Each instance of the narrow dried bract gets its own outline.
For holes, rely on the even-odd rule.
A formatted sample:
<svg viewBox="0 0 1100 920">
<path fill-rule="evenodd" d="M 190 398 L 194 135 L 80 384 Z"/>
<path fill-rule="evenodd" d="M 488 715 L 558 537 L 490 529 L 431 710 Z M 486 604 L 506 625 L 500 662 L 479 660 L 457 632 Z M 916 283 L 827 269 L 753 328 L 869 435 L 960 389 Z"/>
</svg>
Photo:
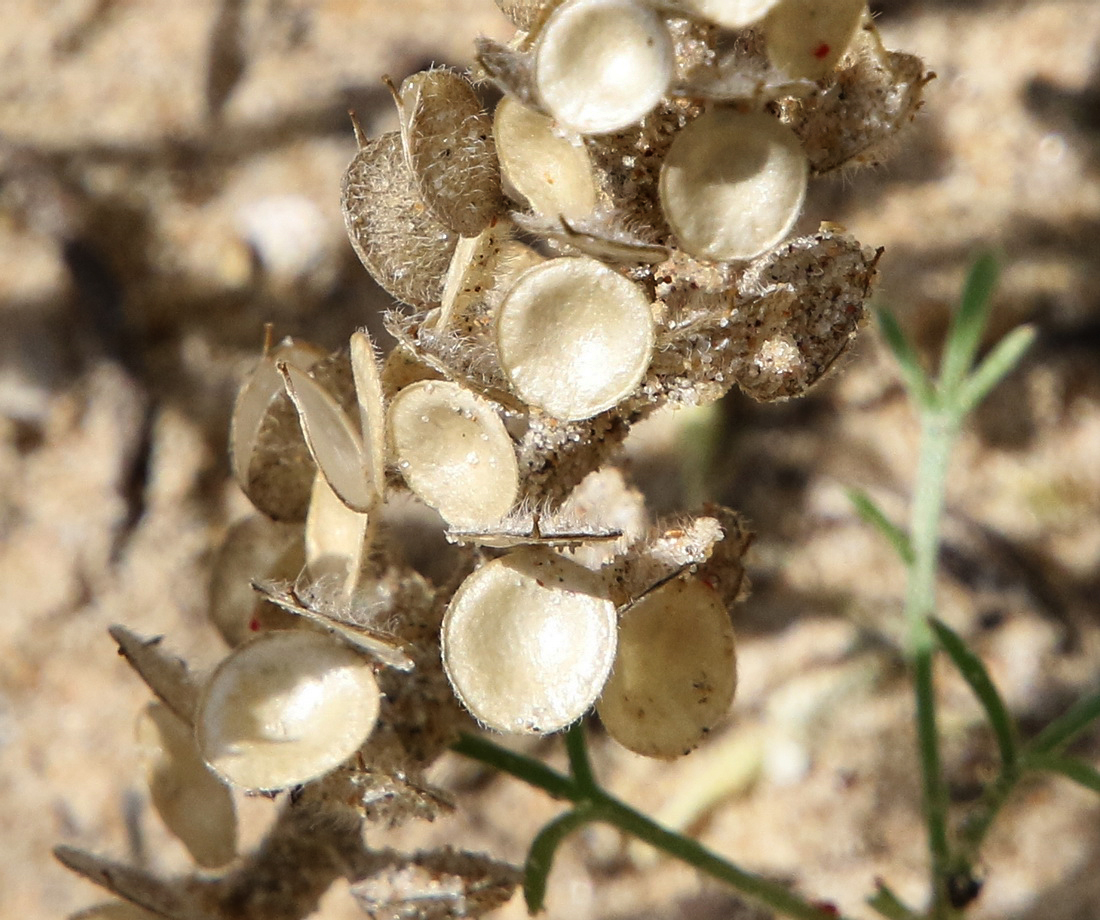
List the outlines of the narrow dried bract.
<svg viewBox="0 0 1100 920">
<path fill-rule="evenodd" d="M 716 260 L 744 260 L 760 254 L 787 235 L 801 211 L 808 174 L 807 161 L 796 136 L 774 118 L 760 113 L 745 114 L 732 109 L 714 109 L 698 118 L 681 131 L 673 143 L 661 171 L 660 198 L 663 211 L 681 247 L 698 258 Z"/>
<path fill-rule="evenodd" d="M 603 581 L 595 573 L 546 550 L 520 550 L 482 566 L 464 581 L 451 600 L 443 623 L 442 642 L 444 667 L 457 696 L 478 720 L 494 730 L 513 733 L 546 733 L 560 730 L 583 715 L 597 698 L 610 672 L 616 647 L 616 613 Z"/>
<path fill-rule="evenodd" d="M 438 220 L 421 200 L 418 185 L 406 162 L 400 132 L 391 132 L 365 143 L 346 170 L 342 184 L 342 207 L 349 238 L 362 263 L 382 288 L 398 300 L 415 307 L 437 306 L 442 294 L 443 279 L 457 240 L 457 235 Z"/>
<path fill-rule="evenodd" d="M 305 518 L 315 467 L 301 433 L 294 407 L 286 397 L 277 362 L 307 371 L 325 356 L 322 350 L 308 343 L 287 339 L 273 349 L 267 350 L 239 391 L 232 415 L 230 437 L 232 468 L 237 482 L 255 507 L 274 520 L 294 522 Z"/>
<path fill-rule="evenodd" d="M 207 768 L 198 751 L 192 727 L 161 703 L 149 703 L 139 720 L 137 732 L 145 766 L 152 803 L 167 827 L 185 846 L 197 864 L 205 868 L 216 868 L 230 862 L 236 855 L 237 820 L 233 798 L 228 788 Z"/>
<path fill-rule="evenodd" d="M 736 662 L 733 630 L 728 611 L 715 590 L 696 578 L 686 577 L 670 581 L 626 610 L 620 619 L 618 648 L 614 669 L 596 708 L 609 735 L 631 750 L 650 757 L 673 758 L 690 752 L 729 708 L 736 686 Z"/>
<path fill-rule="evenodd" d="M 165 651 L 161 645 L 162 638 L 144 639 L 124 626 L 114 625 L 109 630 L 111 637 L 118 643 L 120 652 L 158 698 L 181 719 L 188 724 L 193 724 L 199 688 L 185 661 Z"/>
<path fill-rule="evenodd" d="M 518 471 L 512 441 L 493 405 L 454 383 L 425 381 L 407 387 L 394 398 L 389 415 L 389 436 L 393 457 L 407 484 L 425 503 L 437 509 L 449 524 L 459 529 L 484 528 L 499 520 L 512 508 L 518 489 Z"/>
<path fill-rule="evenodd" d="M 492 118 L 484 110 L 469 79 L 451 71 L 436 69 L 412 75 L 403 82 L 398 97 L 402 118 L 402 133 L 407 162 L 422 200 L 440 222 L 453 231 L 464 236 L 475 236 L 503 211 L 500 175 L 492 132 Z"/>
<path fill-rule="evenodd" d="M 654 326 L 649 300 L 641 288 L 595 259 L 583 257 L 553 259 L 522 274 L 498 309 L 497 338 L 500 363 L 515 390 L 526 402 L 561 420 L 587 419 L 618 403 L 639 384 L 649 365 L 654 341 Z"/>
<path fill-rule="evenodd" d="M 571 0 L 557 7 L 539 31 L 535 52 L 535 82 L 540 102 L 564 128 L 582 134 L 612 132 L 638 121 L 660 101 L 671 81 L 676 63 L 672 41 L 662 19 L 649 7 L 633 0 Z"/>
<path fill-rule="evenodd" d="M 226 781 L 241 788 L 258 791 L 282 789 L 316 779 L 352 755 L 372 731 L 379 712 L 379 691 L 372 667 L 358 654 L 332 639 L 309 630 L 265 633 L 233 651 L 215 670 L 204 690 L 196 712 L 196 740 L 205 762 Z"/>
</svg>

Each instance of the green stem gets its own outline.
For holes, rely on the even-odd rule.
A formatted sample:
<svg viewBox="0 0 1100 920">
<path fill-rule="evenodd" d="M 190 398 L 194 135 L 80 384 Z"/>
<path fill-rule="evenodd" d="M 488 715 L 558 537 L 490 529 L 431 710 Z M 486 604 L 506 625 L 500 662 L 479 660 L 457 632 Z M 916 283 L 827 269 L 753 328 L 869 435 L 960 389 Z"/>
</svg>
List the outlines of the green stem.
<svg viewBox="0 0 1100 920">
<path fill-rule="evenodd" d="M 533 864 L 529 863 L 527 876 L 537 887 L 541 880 L 533 878 L 540 866 L 548 870 L 555 849 L 564 837 L 586 821 L 605 822 L 729 885 L 742 894 L 796 920 L 849 920 L 829 907 L 815 905 L 803 900 L 778 883 L 741 869 L 691 839 L 663 827 L 605 792 L 596 785 L 588 764 L 581 727 L 576 725 L 567 736 L 571 765 L 577 778 L 565 777 L 538 762 L 479 737 L 463 734 L 452 750 L 509 774 L 556 797 L 578 803 L 579 807 L 548 825 L 549 830 L 539 836 L 539 851 Z M 583 786 L 580 776 L 589 776 L 591 785 Z"/>
<path fill-rule="evenodd" d="M 939 551 L 940 529 L 948 465 L 952 446 L 959 427 L 957 419 L 940 409 L 924 409 L 921 418 L 921 444 L 912 514 L 910 538 L 913 560 L 910 567 L 905 612 L 907 627 L 906 654 L 913 670 L 916 707 L 916 720 L 922 777 L 923 806 L 927 830 L 933 892 L 933 917 L 950 917 L 947 884 L 951 863 L 947 831 L 947 797 L 943 779 L 936 722 L 933 670 L 935 638 L 928 622 L 935 605 L 935 583 Z"/>
<path fill-rule="evenodd" d="M 598 791 L 598 786 L 588 757 L 583 719 L 571 727 L 566 734 L 566 745 L 571 772 L 578 788 L 587 793 L 593 793 Z"/>
</svg>

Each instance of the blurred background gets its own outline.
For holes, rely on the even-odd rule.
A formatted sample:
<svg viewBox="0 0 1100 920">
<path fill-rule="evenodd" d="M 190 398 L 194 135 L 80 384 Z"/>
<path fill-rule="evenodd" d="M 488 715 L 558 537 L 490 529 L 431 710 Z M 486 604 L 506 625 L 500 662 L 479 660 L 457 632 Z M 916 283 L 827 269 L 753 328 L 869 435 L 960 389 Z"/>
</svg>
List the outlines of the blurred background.
<svg viewBox="0 0 1100 920">
<path fill-rule="evenodd" d="M 178 872 L 187 862 L 149 808 L 132 728 L 146 692 L 115 653 L 105 628 L 116 621 L 169 641 L 202 667 L 225 651 L 206 619 L 209 558 L 228 525 L 250 509 L 227 473 L 226 432 L 234 391 L 261 346 L 263 322 L 334 348 L 388 305 L 347 245 L 339 208 L 339 177 L 354 152 L 349 107 L 372 135 L 397 125 L 382 73 L 398 79 L 431 63 L 468 66 L 477 33 L 505 39 L 512 30 L 490 0 L 5 0 L 0 11 L 0 848 L 0 917 L 56 918 L 105 898 L 52 861 L 49 849 L 60 841 Z M 1025 732 L 1034 731 L 1100 679 L 1100 10 L 1091 0 L 883 0 L 872 5 L 888 47 L 920 54 L 935 73 L 924 108 L 887 165 L 814 183 L 803 223 L 840 222 L 866 245 L 884 246 L 878 299 L 892 306 L 930 360 L 937 356 L 949 310 L 975 252 L 994 246 L 1004 265 L 988 343 L 1023 321 L 1037 324 L 1038 344 L 971 422 L 950 476 L 940 613 L 980 649 Z M 908 688 L 896 647 L 904 575 L 885 544 L 854 516 L 844 488 L 863 487 L 900 523 L 909 504 L 917 432 L 893 365 L 869 327 L 834 374 L 802 401 L 761 406 L 734 392 L 714 408 L 656 417 L 630 437 L 624 465 L 660 514 L 718 499 L 746 513 L 758 534 L 749 567 L 754 593 L 736 612 L 741 686 L 728 722 L 694 755 L 667 765 L 629 754 L 593 732 L 596 768 L 609 789 L 739 861 L 857 914 L 876 877 L 919 900 L 924 856 Z M 1094 919 L 1100 898 L 1100 808 L 1085 792 L 1058 779 L 1027 783 L 1003 815 L 986 849 L 987 884 L 972 916 L 1021 920 Z M 550 879 L 549 918 L 588 920 L 761 917 L 731 895 L 596 828 L 569 841 Z M 515 783 L 445 759 L 435 779 L 462 793 L 458 816 L 372 838 L 379 845 L 414 847 L 451 842 L 516 861 L 555 804 Z M 951 797 L 965 806 L 996 767 L 996 750 L 965 687 L 945 672 L 941 691 Z M 332 890 L 318 916 L 356 917 L 346 891 Z M 252 839 L 274 806 L 254 800 L 241 802 Z M 562 755 L 552 739 L 528 746 L 553 762 Z M 1085 757 L 1100 757 L 1097 735 L 1080 744 Z M 524 916 L 519 898 L 500 916 Z"/>
</svg>

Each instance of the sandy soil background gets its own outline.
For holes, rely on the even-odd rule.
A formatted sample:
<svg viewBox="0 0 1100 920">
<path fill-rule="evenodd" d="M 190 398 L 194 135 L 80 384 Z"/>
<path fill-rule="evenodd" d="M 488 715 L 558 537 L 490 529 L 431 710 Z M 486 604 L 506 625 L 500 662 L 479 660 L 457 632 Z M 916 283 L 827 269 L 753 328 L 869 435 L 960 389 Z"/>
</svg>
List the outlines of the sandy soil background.
<svg viewBox="0 0 1100 920">
<path fill-rule="evenodd" d="M 0 678 L 0 918 L 57 918 L 102 898 L 48 855 L 59 841 L 142 860 L 171 872 L 186 863 L 147 805 L 132 728 L 146 695 L 105 634 L 111 622 L 161 635 L 200 665 L 216 661 L 223 647 L 205 620 L 209 555 L 229 523 L 248 510 L 226 470 L 226 427 L 234 389 L 258 349 L 264 320 L 333 348 L 387 304 L 346 245 L 338 204 L 339 177 L 355 148 L 345 113 L 354 107 L 371 133 L 396 124 L 380 74 L 400 77 L 433 61 L 465 66 L 476 33 L 504 37 L 510 30 L 490 0 L 50 0 L 5 0 L 0 31 Z M 979 247 L 1000 246 L 1006 267 L 989 341 L 1023 320 L 1038 325 L 1037 347 L 974 419 L 952 470 L 941 613 L 980 648 L 1025 731 L 1033 731 L 1100 680 L 1100 11 L 1094 0 L 882 0 L 876 4 L 887 45 L 921 54 L 936 73 L 924 111 L 888 166 L 815 185 L 804 220 L 842 222 L 865 244 L 885 246 L 880 293 L 932 357 L 967 263 Z M 661 512 L 713 497 L 746 512 L 759 533 L 750 568 L 755 593 L 737 613 L 742 686 L 727 726 L 702 750 L 672 766 L 643 760 L 595 737 L 596 767 L 609 788 L 742 862 L 860 915 L 876 875 L 919 899 L 924 857 L 907 686 L 890 645 L 867 637 L 896 635 L 903 582 L 889 550 L 855 518 L 842 490 L 861 485 L 901 520 L 912 483 L 915 429 L 892 365 L 869 329 L 840 372 L 802 401 L 761 407 L 734 393 L 708 419 L 721 427 L 717 462 L 701 472 L 680 448 L 701 420 L 679 416 L 651 422 L 628 445 L 628 467 Z M 987 886 L 972 916 L 1021 920 L 1086 920 L 1100 913 L 1100 807 L 1086 792 L 1057 779 L 1030 782 L 1012 801 L 986 849 Z M 732 896 L 597 829 L 567 844 L 551 879 L 551 919 L 757 917 Z M 437 779 L 463 791 L 461 815 L 377 840 L 404 847 L 451 841 L 519 861 L 532 834 L 557 806 L 517 784 L 444 760 Z M 996 751 L 964 686 L 945 673 L 941 691 L 951 796 L 965 805 L 995 765 Z M 332 891 L 320 916 L 355 917 L 345 892 Z M 253 829 L 270 813 L 269 802 L 242 802 Z M 1096 732 L 1079 749 L 1100 758 Z M 524 916 L 518 898 L 500 916 Z M 560 758 L 555 742 L 535 747 Z"/>
</svg>

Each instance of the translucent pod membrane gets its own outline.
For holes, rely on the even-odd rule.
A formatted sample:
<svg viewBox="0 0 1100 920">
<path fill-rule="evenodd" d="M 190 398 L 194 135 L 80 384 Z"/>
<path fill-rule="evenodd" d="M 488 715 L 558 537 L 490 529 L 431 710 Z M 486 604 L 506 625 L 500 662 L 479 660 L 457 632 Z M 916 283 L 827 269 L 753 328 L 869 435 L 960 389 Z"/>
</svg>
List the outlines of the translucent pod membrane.
<svg viewBox="0 0 1100 920">
<path fill-rule="evenodd" d="M 670 226 L 683 249 L 697 258 L 719 261 L 750 259 L 778 243 L 790 230 L 801 211 L 808 179 L 808 161 L 794 133 L 771 116 L 760 113 L 742 113 L 729 109 L 715 109 L 697 118 L 677 135 L 662 166 L 659 186 L 661 206 Z"/>
<path fill-rule="evenodd" d="M 500 363 L 516 392 L 528 403 L 561 420 L 582 420 L 613 406 L 637 387 L 650 363 L 654 342 L 654 323 L 649 300 L 640 287 L 593 258 L 563 256 L 523 272 L 502 303 L 497 318 L 497 340 Z"/>
<path fill-rule="evenodd" d="M 781 0 L 770 12 L 763 24 L 767 55 L 773 64 L 792 78 L 819 80 L 825 77 L 835 66 L 851 42 L 861 22 L 866 5 L 866 0 Z"/>
<path fill-rule="evenodd" d="M 305 528 L 305 563 L 311 580 L 332 579 L 340 586 L 339 593 L 347 595 L 355 590 L 365 554 L 369 520 L 368 515 L 350 509 L 331 488 L 324 476 L 319 473 L 315 480 Z"/>
<path fill-rule="evenodd" d="M 454 72 L 438 69 L 414 74 L 402 83 L 399 98 L 402 111 L 402 129 L 407 161 L 422 199 L 441 223 L 462 236 L 475 236 L 503 211 L 500 175 L 492 132 L 492 118 L 484 111 L 469 79 Z"/>
<path fill-rule="evenodd" d="M 457 241 L 457 235 L 438 220 L 422 201 L 416 180 L 407 164 L 400 135 L 396 130 L 365 143 L 346 170 L 342 181 L 342 208 L 350 241 L 364 266 L 381 287 L 398 300 L 416 307 L 434 306 L 439 303 L 448 266 Z"/>
<path fill-rule="evenodd" d="M 484 528 L 499 520 L 513 507 L 518 491 L 518 469 L 513 444 L 502 421 L 492 404 L 454 383 L 439 381 L 421 381 L 405 388 L 393 399 L 389 414 L 389 435 L 393 458 L 412 491 L 427 504 L 435 508 L 451 526 L 461 530 Z"/>
<path fill-rule="evenodd" d="M 553 11 L 538 35 L 534 72 L 536 91 L 543 105 L 563 127 L 581 134 L 595 134 L 615 131 L 637 122 L 658 104 L 670 84 L 676 63 L 672 40 L 662 19 L 650 7 L 631 0 L 570 0 Z"/>
<path fill-rule="evenodd" d="M 512 733 L 547 733 L 562 729 L 581 716 L 591 706 L 605 684 L 616 653 L 616 612 L 597 574 L 546 550 L 521 550 L 484 565 L 466 579 L 453 597 L 442 624 L 443 665 L 458 698 L 479 721 L 495 730 Z"/>
<path fill-rule="evenodd" d="M 228 783 L 250 790 L 277 790 L 307 782 L 333 769 L 354 753 L 372 732 L 379 712 L 380 694 L 372 667 L 359 655 L 327 636 L 302 629 L 265 633 L 234 651 L 215 670 L 200 699 L 195 726 L 199 750 L 206 763 Z"/>
<path fill-rule="evenodd" d="M 306 371 L 326 355 L 315 345 L 287 338 L 264 355 L 245 381 L 238 394 L 231 419 L 230 440 L 231 464 L 235 479 L 255 507 L 275 520 L 301 521 L 305 518 L 315 467 L 304 441 L 294 408 L 286 396 L 277 364 L 281 363 Z"/>
<path fill-rule="evenodd" d="M 671 758 L 688 753 L 726 712 L 732 700 L 737 682 L 734 634 L 728 613 L 716 591 L 697 579 L 681 578 L 661 586 L 624 612 L 620 620 L 618 651 L 612 675 L 596 707 L 601 719 L 611 736 L 629 749 L 645 756 Z"/>
<path fill-rule="evenodd" d="M 532 209 L 550 219 L 564 218 L 578 220 L 590 215 L 596 207 L 597 188 L 595 175 L 589 154 L 582 144 L 572 142 L 558 132 L 552 119 L 506 95 L 497 106 L 494 117 L 494 134 L 502 172 L 515 191 L 527 199 Z"/>
<path fill-rule="evenodd" d="M 152 803 L 167 827 L 186 847 L 197 864 L 205 868 L 215 868 L 226 864 L 236 856 L 237 820 L 231 792 L 207 767 L 199 754 L 191 727 L 160 702 L 148 704 L 139 720 L 137 734 L 145 764 Z"/>
<path fill-rule="evenodd" d="M 754 24 L 764 17 L 779 0 L 676 0 L 674 6 L 698 17 L 730 29 L 739 29 Z"/>
</svg>

